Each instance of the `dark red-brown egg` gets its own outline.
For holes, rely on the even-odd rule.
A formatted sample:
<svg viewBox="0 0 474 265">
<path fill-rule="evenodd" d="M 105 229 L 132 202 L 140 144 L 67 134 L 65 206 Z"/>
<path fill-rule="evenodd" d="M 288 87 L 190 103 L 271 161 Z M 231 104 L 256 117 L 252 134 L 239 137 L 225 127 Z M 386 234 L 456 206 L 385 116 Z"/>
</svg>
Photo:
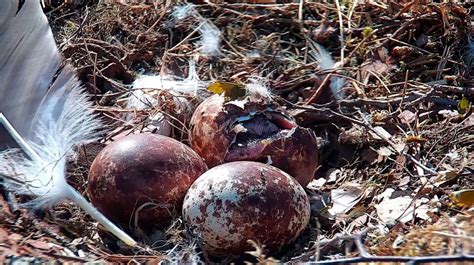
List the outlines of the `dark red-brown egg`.
<svg viewBox="0 0 474 265">
<path fill-rule="evenodd" d="M 210 97 L 198 106 L 191 119 L 191 130 L 189 135 L 190 145 L 205 161 L 208 166 L 212 167 L 223 163 L 235 161 L 255 161 L 268 163 L 277 167 L 288 173 L 305 186 L 313 179 L 318 163 L 317 141 L 314 131 L 297 126 L 293 118 L 277 105 L 261 98 L 247 96 L 244 100 L 238 100 L 226 102 L 223 96 L 215 95 Z"/>
<path fill-rule="evenodd" d="M 228 163 L 214 167 L 199 177 L 187 192 L 183 205 L 183 216 L 187 226 L 193 228 L 196 234 L 202 238 L 204 250 L 213 255 L 241 254 L 253 249 L 247 240 L 251 240 L 265 246 L 266 254 L 274 253 L 295 240 L 306 227 L 310 218 L 310 206 L 308 197 L 301 185 L 289 175 L 276 167 L 256 162 L 241 161 Z"/>
<path fill-rule="evenodd" d="M 171 138 L 154 134 L 145 133 L 126 136 L 106 146 L 97 156 L 91 166 L 88 181 L 88 190 L 92 203 L 106 216 L 116 222 L 133 227 L 137 225 L 141 228 L 149 229 L 155 227 L 163 228 L 169 224 L 173 217 L 180 211 L 185 194 L 191 185 L 207 168 L 201 157 L 194 152 L 191 148 Z"/>
</svg>

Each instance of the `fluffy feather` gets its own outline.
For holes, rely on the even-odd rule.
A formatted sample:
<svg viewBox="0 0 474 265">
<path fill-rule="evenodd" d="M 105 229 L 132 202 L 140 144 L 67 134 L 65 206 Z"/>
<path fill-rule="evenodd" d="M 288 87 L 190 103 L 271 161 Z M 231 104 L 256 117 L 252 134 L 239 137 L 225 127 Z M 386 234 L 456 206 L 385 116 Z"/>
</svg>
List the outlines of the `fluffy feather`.
<svg viewBox="0 0 474 265">
<path fill-rule="evenodd" d="M 68 67 L 60 69 L 60 56 L 47 20 L 42 11 L 39 1 L 27 0 L 20 9 L 18 0 L 1 0 L 0 5 L 0 64 L 0 113 L 3 113 L 22 138 L 19 143 L 26 155 L 15 149 L 0 150 L 0 175 L 5 176 L 5 184 L 8 189 L 18 194 L 30 195 L 37 197 L 27 204 L 32 207 L 40 207 L 56 203 L 66 198 L 73 200 L 127 244 L 136 245 L 135 241 L 112 224 L 67 183 L 65 174 L 67 158 L 74 154 L 74 147 L 79 144 L 95 140 L 102 125 L 90 109 L 91 105 L 83 92 L 72 70 Z"/>
<path fill-rule="evenodd" d="M 218 28 L 212 23 L 208 21 L 203 21 L 200 26 L 199 30 L 201 37 L 198 43 L 200 51 L 205 54 L 209 56 L 216 56 L 220 54 L 220 38 L 221 34 Z"/>
<path fill-rule="evenodd" d="M 253 77 L 248 80 L 246 86 L 245 84 L 246 93 L 249 95 L 256 95 L 260 96 L 264 98 L 270 98 L 271 96 L 271 92 L 268 87 L 265 83 L 263 78 L 259 77 Z"/>
<path fill-rule="evenodd" d="M 193 4 L 187 4 L 185 5 L 177 5 L 174 9 L 171 15 L 173 19 L 177 20 L 181 20 L 186 18 L 190 16 L 194 16 L 196 11 L 196 10 Z"/>
<path fill-rule="evenodd" d="M 51 205 L 69 197 L 69 187 L 65 179 L 65 173 L 66 159 L 73 154 L 73 147 L 78 144 L 94 140 L 101 125 L 89 111 L 83 111 L 91 105 L 80 91 L 76 81 L 72 78 L 70 83 L 65 86 L 71 88 L 68 94 L 63 96 L 61 100 L 56 101 L 54 97 L 46 99 L 42 109 L 47 109 L 40 113 L 35 128 L 34 140 L 29 143 L 36 155 L 29 154 L 29 157 L 23 157 L 15 152 L 7 151 L 4 156 L 0 156 L 0 174 L 14 176 L 24 184 L 11 181 L 5 183 L 8 189 L 12 190 L 19 194 L 36 196 L 36 198 L 27 204 L 33 207 L 40 207 Z M 63 105 L 58 117 L 54 117 L 54 111 L 48 110 L 56 108 L 58 103 Z"/>
<path fill-rule="evenodd" d="M 200 38 L 197 43 L 199 47 L 199 51 L 204 54 L 208 56 L 218 56 L 220 53 L 221 31 L 209 20 L 202 17 L 196 9 L 194 5 L 190 4 L 184 5 L 177 5 L 171 15 L 174 20 L 177 21 L 184 19 L 191 16 L 197 20 L 198 24 L 197 29 L 200 34 Z"/>
<path fill-rule="evenodd" d="M 127 99 L 127 103 L 126 107 L 127 109 L 142 110 L 152 107 L 158 103 L 156 99 L 152 96 L 144 91 L 143 88 L 142 88 L 135 90 L 135 89 L 131 92 L 130 93 Z M 139 82 L 136 84 L 144 85 L 148 83 L 153 83 L 150 81 L 155 81 L 153 80 L 136 80 Z"/>
<path fill-rule="evenodd" d="M 185 78 L 169 75 L 147 75 L 139 76 L 133 84 L 133 91 L 130 95 L 128 102 L 132 102 L 132 104 L 139 104 L 133 101 L 139 101 L 143 103 L 148 106 L 147 101 L 153 101 L 148 95 L 143 95 L 142 89 L 158 89 L 165 90 L 169 91 L 174 94 L 180 94 L 197 95 L 198 91 L 206 88 L 209 82 L 201 81 L 198 76 L 196 70 L 195 62 L 192 59 L 189 63 L 189 67 L 188 76 Z"/>
<path fill-rule="evenodd" d="M 126 108 L 130 110 L 142 110 L 153 107 L 160 104 L 157 98 L 154 94 L 155 90 L 165 90 L 174 95 L 173 99 L 176 107 L 174 112 L 179 113 L 191 111 L 190 103 L 183 95 L 188 95 L 197 96 L 199 90 L 206 89 L 208 82 L 201 81 L 198 76 L 196 70 L 195 63 L 192 59 L 189 63 L 189 72 L 187 77 L 185 78 L 169 75 L 156 75 L 158 76 L 147 75 L 139 76 L 133 84 L 132 90 L 129 94 L 126 102 Z M 172 123 L 169 117 L 166 116 L 161 113 L 157 113 L 147 118 L 149 123 L 155 127 L 154 132 L 161 135 L 170 136 L 172 131 Z M 134 116 L 130 112 L 124 117 L 128 121 L 132 120 Z"/>
<path fill-rule="evenodd" d="M 307 38 L 309 45 L 310 50 L 309 53 L 309 58 L 318 64 L 322 70 L 331 70 L 336 69 L 337 65 L 332 58 L 330 54 L 324 47 L 317 43 Z M 345 83 L 345 79 L 337 76 L 333 76 L 330 80 L 330 88 L 334 97 L 338 100 L 344 99 L 346 96 L 342 89 Z"/>
</svg>

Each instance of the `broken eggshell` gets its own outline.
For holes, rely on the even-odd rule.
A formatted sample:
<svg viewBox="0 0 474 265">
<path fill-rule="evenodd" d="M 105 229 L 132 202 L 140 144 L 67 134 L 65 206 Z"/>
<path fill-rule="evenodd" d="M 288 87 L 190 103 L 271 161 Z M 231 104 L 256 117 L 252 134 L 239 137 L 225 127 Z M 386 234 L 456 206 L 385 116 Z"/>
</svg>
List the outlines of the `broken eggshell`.
<svg viewBox="0 0 474 265">
<path fill-rule="evenodd" d="M 95 158 L 90 169 L 88 181 L 88 192 L 92 202 L 104 215 L 116 222 L 127 225 L 137 226 L 146 229 L 157 227 L 162 228 L 168 225 L 177 211 L 181 210 L 181 204 L 188 189 L 199 176 L 207 170 L 207 166 L 199 156 L 189 147 L 171 138 L 148 133 L 125 136 L 106 146 Z"/>
<path fill-rule="evenodd" d="M 218 256 L 229 254 L 242 254 L 253 249 L 247 240 L 252 240 L 264 246 L 266 254 L 277 252 L 284 246 L 294 241 L 307 226 L 310 218 L 310 206 L 308 197 L 301 185 L 289 175 L 276 167 L 256 162 L 240 161 L 228 163 L 214 167 L 199 177 L 187 192 L 183 205 L 183 214 L 184 220 L 189 227 L 193 228 L 197 235 L 202 237 L 203 243 L 202 247 L 209 253 Z"/>
<path fill-rule="evenodd" d="M 191 147 L 203 158 L 209 167 L 232 161 L 256 161 L 270 164 L 279 168 L 288 173 L 305 186 L 313 179 L 318 163 L 318 156 L 316 136 L 312 130 L 306 129 L 297 125 L 293 118 L 285 113 L 278 105 L 264 98 L 249 96 L 242 100 L 226 101 L 224 97 L 219 95 L 213 95 L 198 106 L 191 119 L 191 127 L 189 138 Z"/>
</svg>

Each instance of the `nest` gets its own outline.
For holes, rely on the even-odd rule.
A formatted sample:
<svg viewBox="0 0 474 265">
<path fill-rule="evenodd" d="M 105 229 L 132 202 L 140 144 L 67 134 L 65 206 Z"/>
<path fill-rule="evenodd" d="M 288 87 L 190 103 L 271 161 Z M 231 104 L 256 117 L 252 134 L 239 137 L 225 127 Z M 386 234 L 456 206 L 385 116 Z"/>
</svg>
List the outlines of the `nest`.
<svg viewBox="0 0 474 265">
<path fill-rule="evenodd" d="M 164 91 L 150 92 L 160 103 L 139 111 L 128 110 L 125 103 L 130 87 L 139 74 L 170 74 L 184 78 L 190 71 L 188 62 L 194 59 L 198 77 L 204 81 L 228 81 L 242 85 L 255 76 L 263 77 L 275 98 L 291 112 L 300 125 L 313 129 L 319 137 L 320 165 L 314 180 L 308 187 L 312 202 L 313 217 L 309 228 L 295 243 L 271 259 L 257 251 L 242 260 L 263 262 L 274 260 L 299 262 L 332 257 L 352 257 L 358 252 L 343 242 L 344 234 L 364 234 L 364 244 L 370 253 L 381 255 L 410 255 L 414 256 L 455 254 L 451 240 L 461 231 L 471 241 L 474 235 L 470 229 L 453 228 L 449 217 L 464 209 L 453 204 L 449 197 L 455 191 L 473 188 L 474 148 L 474 120 L 470 103 L 474 100 L 471 34 L 468 6 L 452 3 L 437 3 L 390 1 L 386 3 L 359 3 L 348 1 L 338 4 L 310 2 L 262 5 L 246 3 L 207 3 L 194 6 L 199 15 L 219 29 L 221 40 L 219 54 L 204 54 L 199 47 L 198 21 L 192 16 L 179 20 L 171 18 L 176 6 L 170 3 L 149 5 L 139 4 L 99 4 L 94 1 L 49 1 L 45 8 L 64 58 L 76 68 L 80 79 L 96 103 L 96 111 L 110 123 L 111 131 L 101 142 L 106 142 L 122 132 L 152 130 L 148 118 L 159 112 L 171 118 L 171 136 L 186 143 L 190 114 L 204 96 L 188 97 L 191 108 L 183 113 L 176 105 L 175 94 Z M 50 210 L 40 225 L 35 225 L 24 211 L 1 214 L 4 233 L 32 235 L 26 251 L 11 250 L 45 259 L 58 258 L 67 261 L 81 261 L 101 259 L 113 262 L 138 261 L 210 261 L 199 253 L 199 240 L 191 237 L 179 220 L 169 230 L 141 237 L 152 247 L 137 253 L 118 244 L 89 225 L 91 221 L 73 206 L 66 203 Z M 423 214 L 414 209 L 410 221 L 380 221 L 382 214 L 377 205 L 385 200 L 408 197 L 412 200 L 407 208 L 422 204 L 429 208 Z M 90 163 L 102 144 L 97 142 L 94 146 L 85 146 L 77 160 L 71 162 L 70 171 L 75 187 L 83 191 Z M 311 42 L 316 42 L 328 49 L 339 66 L 332 70 L 322 69 L 311 57 Z M 424 225 L 437 239 L 420 239 L 412 232 L 405 236 L 404 247 L 394 247 L 397 236 Z M 344 77 L 343 98 L 339 99 L 330 94 L 331 77 Z M 329 197 L 335 203 L 341 200 L 351 205 L 331 214 L 320 203 Z M 432 240 L 440 243 L 437 250 L 422 250 L 421 243 Z M 36 241 L 47 241 L 58 246 L 58 250 L 48 252 Z M 382 196 L 389 187 L 394 190 L 391 197 Z M 338 191 L 345 191 L 346 199 L 337 198 Z M 9 245 L 21 245 L 19 240 L 11 239 Z M 49 234 L 45 232 L 52 223 L 55 230 Z M 125 120 L 124 115 L 132 115 L 133 119 Z"/>
</svg>

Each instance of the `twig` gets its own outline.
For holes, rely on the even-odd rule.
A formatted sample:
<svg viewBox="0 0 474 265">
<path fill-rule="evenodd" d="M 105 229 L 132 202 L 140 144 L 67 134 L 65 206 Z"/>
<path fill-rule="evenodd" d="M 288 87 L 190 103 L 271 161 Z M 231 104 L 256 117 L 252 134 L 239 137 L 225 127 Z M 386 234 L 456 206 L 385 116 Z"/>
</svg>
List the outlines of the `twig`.
<svg viewBox="0 0 474 265">
<path fill-rule="evenodd" d="M 367 40 L 371 38 L 373 35 L 377 33 L 378 29 L 375 29 L 365 36 L 353 49 L 349 54 L 347 58 L 342 66 L 347 64 L 350 60 L 363 44 L 365 44 Z"/>
<path fill-rule="evenodd" d="M 331 75 L 332 74 L 327 74 L 321 83 L 315 91 L 311 97 L 306 100 L 305 104 L 311 104 L 315 102 L 318 98 L 321 93 L 322 93 L 323 89 L 327 87 L 327 85 L 329 82 Z"/>
<path fill-rule="evenodd" d="M 407 154 L 407 155 L 410 159 L 413 162 L 418 166 L 431 173 L 432 174 L 436 174 L 439 172 L 436 172 L 436 171 L 432 169 L 427 167 L 417 160 L 411 155 Z"/>
<path fill-rule="evenodd" d="M 20 214 L 20 208 L 16 199 L 11 192 L 7 190 L 0 184 L 0 189 L 2 190 L 2 194 L 7 203 L 11 213 L 17 216 Z"/>
<path fill-rule="evenodd" d="M 449 56 L 450 56 L 451 52 L 451 47 L 445 46 L 440 60 L 436 70 L 437 74 L 436 76 L 436 80 L 440 80 L 441 78 L 441 76 L 445 67 Z"/>
<path fill-rule="evenodd" d="M 345 48 L 344 31 L 344 21 L 343 21 L 341 8 L 339 2 L 340 1 L 335 1 L 336 4 L 338 17 L 340 34 L 340 40 L 341 44 L 340 59 L 341 64 L 345 63 L 344 62 L 344 52 Z"/>
<path fill-rule="evenodd" d="M 164 17 L 166 16 L 167 12 L 167 11 L 171 5 L 172 2 L 174 2 L 170 0 L 166 0 L 164 8 L 161 14 L 157 20 L 151 25 L 149 29 L 145 31 L 145 34 L 151 32 L 156 26 L 160 24 Z"/>
<path fill-rule="evenodd" d="M 405 79 L 403 87 L 402 95 L 402 100 L 400 101 L 399 108 L 398 108 L 401 112 L 402 108 L 402 105 L 404 100 L 403 99 L 404 99 L 406 95 L 406 91 L 408 84 L 408 80 L 409 72 L 410 71 L 406 70 L 405 75 Z"/>
<path fill-rule="evenodd" d="M 353 263 L 383 262 L 403 262 L 411 264 L 421 263 L 440 262 L 453 262 L 470 261 L 474 261 L 474 255 L 467 255 L 462 254 L 458 255 L 453 255 L 431 256 L 422 256 L 418 257 L 402 256 L 376 256 L 364 257 L 346 258 L 334 260 L 326 261 L 321 261 L 316 264 L 339 264 L 344 263 L 348 264 Z"/>
<path fill-rule="evenodd" d="M 438 91 L 456 93 L 463 93 L 467 96 L 474 96 L 474 87 L 464 87 L 452 86 L 436 84 L 432 86 L 432 88 Z"/>
<path fill-rule="evenodd" d="M 394 36 L 390 37 L 386 40 L 391 40 L 412 48 L 422 52 L 428 54 L 432 55 L 434 58 L 443 59 L 443 57 L 435 54 L 429 51 L 418 47 L 410 44 L 403 41 L 398 40 L 393 38 L 393 37 Z M 462 63 L 455 61 L 451 59 L 448 59 L 447 61 L 454 64 L 461 66 L 466 67 L 466 65 Z M 382 46 L 384 45 L 380 45 L 380 47 Z"/>
<path fill-rule="evenodd" d="M 86 6 L 86 9 L 84 17 L 81 22 L 79 26 L 67 39 L 68 40 L 63 41 L 59 46 L 59 50 L 62 50 L 65 45 L 66 45 L 80 33 L 88 19 L 89 15 L 89 10 Z"/>
<path fill-rule="evenodd" d="M 322 246 L 333 245 L 338 242 L 346 240 L 350 240 L 354 242 L 359 253 L 359 257 L 347 258 L 314 262 L 313 264 L 330 264 L 353 263 L 384 262 L 406 262 L 412 264 L 418 263 L 441 262 L 468 261 L 474 261 L 474 255 L 468 254 L 450 255 L 428 256 L 411 257 L 409 256 L 378 256 L 370 255 L 366 250 L 363 243 L 363 237 L 367 232 L 367 230 L 361 233 L 352 235 L 340 235 L 328 240 L 322 240 L 316 244 Z M 309 256 L 315 255 L 316 247 L 300 256 L 291 258 L 291 262 L 306 262 Z"/>
<path fill-rule="evenodd" d="M 298 12 L 298 19 L 300 23 L 301 28 L 303 28 L 303 11 L 305 0 L 301 0 L 299 1 Z"/>
</svg>

